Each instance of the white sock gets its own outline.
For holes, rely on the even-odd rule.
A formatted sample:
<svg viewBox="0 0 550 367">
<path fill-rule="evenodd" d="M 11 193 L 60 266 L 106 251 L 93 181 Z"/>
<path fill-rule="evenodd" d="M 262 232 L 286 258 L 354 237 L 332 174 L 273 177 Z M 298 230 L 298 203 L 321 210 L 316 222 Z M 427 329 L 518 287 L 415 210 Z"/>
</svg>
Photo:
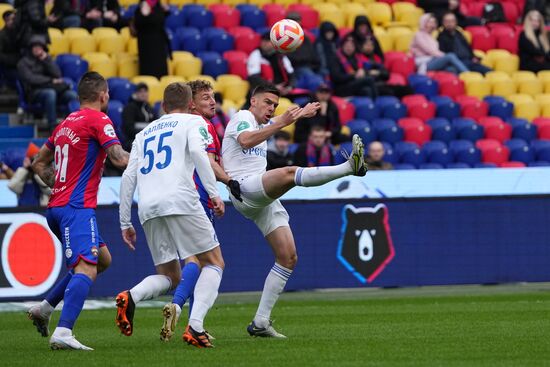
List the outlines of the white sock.
<svg viewBox="0 0 550 367">
<path fill-rule="evenodd" d="M 182 311 L 180 306 L 178 305 L 180 304 L 174 304 L 176 309 L 176 317 L 178 320 L 181 314 L 181 310 Z"/>
<path fill-rule="evenodd" d="M 56 327 L 53 334 L 54 335 L 58 337 L 72 336 L 72 330 L 64 327 Z"/>
<path fill-rule="evenodd" d="M 133 300 L 136 304 L 141 301 L 151 299 L 157 297 L 166 293 L 171 287 L 171 282 L 170 278 L 164 275 L 150 275 L 142 280 L 142 281 L 131 289 L 130 292 Z"/>
<path fill-rule="evenodd" d="M 254 319 L 254 324 L 260 328 L 269 326 L 271 312 L 275 304 L 283 290 L 292 272 L 292 270 L 275 263 L 267 276 L 258 309 Z"/>
<path fill-rule="evenodd" d="M 213 305 L 217 297 L 223 271 L 220 267 L 213 265 L 208 265 L 202 268 L 200 275 L 195 286 L 194 295 L 194 301 L 190 317 L 189 318 L 189 325 L 196 331 L 200 333 L 204 331 L 203 321 L 208 311 Z"/>
<path fill-rule="evenodd" d="M 50 315 L 53 313 L 54 309 L 54 307 L 49 304 L 46 300 L 43 300 L 40 304 L 40 312 L 44 315 Z"/>
<path fill-rule="evenodd" d="M 297 186 L 306 186 L 304 187 L 319 186 L 336 179 L 352 174 L 353 170 L 349 162 L 345 162 L 339 165 L 318 167 L 298 168 L 295 174 L 295 182 Z"/>
</svg>

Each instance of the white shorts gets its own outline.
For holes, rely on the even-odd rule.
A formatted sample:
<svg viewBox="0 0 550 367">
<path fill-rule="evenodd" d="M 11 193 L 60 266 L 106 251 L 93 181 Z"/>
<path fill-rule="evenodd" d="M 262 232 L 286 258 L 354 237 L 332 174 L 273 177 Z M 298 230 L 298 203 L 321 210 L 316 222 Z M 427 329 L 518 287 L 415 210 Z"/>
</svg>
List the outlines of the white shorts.
<svg viewBox="0 0 550 367">
<path fill-rule="evenodd" d="M 174 215 L 157 217 L 147 220 L 143 225 L 145 235 L 153 260 L 155 266 L 179 259 L 184 259 L 192 255 L 203 253 L 219 246 L 217 236 L 211 223 L 204 213 L 193 215 Z"/>
<path fill-rule="evenodd" d="M 289 215 L 279 200 L 275 200 L 267 196 L 263 187 L 262 180 L 262 175 L 253 175 L 239 180 L 243 202 L 238 201 L 231 194 L 230 197 L 232 202 L 235 207 L 241 214 L 255 223 L 264 236 L 266 236 L 278 227 L 289 226 Z"/>
</svg>

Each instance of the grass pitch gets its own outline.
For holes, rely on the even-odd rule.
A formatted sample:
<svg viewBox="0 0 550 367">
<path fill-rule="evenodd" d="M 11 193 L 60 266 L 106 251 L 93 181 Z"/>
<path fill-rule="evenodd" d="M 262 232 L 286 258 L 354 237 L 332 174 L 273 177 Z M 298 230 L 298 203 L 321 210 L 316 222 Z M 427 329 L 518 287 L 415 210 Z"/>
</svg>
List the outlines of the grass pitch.
<svg viewBox="0 0 550 367">
<path fill-rule="evenodd" d="M 283 295 L 273 314 L 276 328 L 288 336 L 288 340 L 271 340 L 248 337 L 245 329 L 256 309 L 259 294 L 223 294 L 206 320 L 207 328 L 216 338 L 215 349 L 203 350 L 184 345 L 181 338 L 186 317 L 170 343 L 159 342 L 159 332 L 162 321 L 161 307 L 149 308 L 137 307 L 134 336 L 123 337 L 114 326 L 115 309 L 85 310 L 76 325 L 75 334 L 80 341 L 94 348 L 94 352 L 50 351 L 46 338 L 41 338 L 23 312 L 0 312 L 0 359 L 2 366 L 288 366 L 533 366 L 550 365 L 550 284 L 531 284 L 510 286 L 433 287 L 410 289 L 306 292 L 291 293 Z M 51 324 L 51 331 L 60 315 L 56 311 Z"/>
</svg>

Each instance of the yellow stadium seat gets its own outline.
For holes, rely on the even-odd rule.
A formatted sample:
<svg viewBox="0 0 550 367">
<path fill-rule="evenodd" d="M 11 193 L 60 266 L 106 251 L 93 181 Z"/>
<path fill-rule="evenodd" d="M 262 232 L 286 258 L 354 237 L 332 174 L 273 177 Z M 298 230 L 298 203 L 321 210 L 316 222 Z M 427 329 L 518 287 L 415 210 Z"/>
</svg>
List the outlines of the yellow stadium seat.
<svg viewBox="0 0 550 367">
<path fill-rule="evenodd" d="M 487 73 L 486 73 L 484 77 L 488 81 L 492 83 L 499 81 L 509 81 L 511 80 L 510 76 L 506 73 L 498 71 L 492 71 Z"/>
<path fill-rule="evenodd" d="M 208 7 L 210 5 L 220 3 L 220 1 L 218 0 L 199 0 L 195 1 L 197 4 L 202 5 L 206 7 Z"/>
<path fill-rule="evenodd" d="M 216 79 L 217 87 L 217 91 L 221 92 L 223 93 L 227 87 L 227 85 L 229 85 L 232 83 L 242 80 L 240 76 L 231 74 L 222 74 L 224 75 L 219 75 Z M 233 99 L 236 100 L 238 99 Z"/>
<path fill-rule="evenodd" d="M 73 37 L 70 41 L 70 47 L 71 53 L 81 55 L 87 53 L 96 51 L 96 43 L 93 37 L 89 34 L 85 36 L 77 36 Z"/>
<path fill-rule="evenodd" d="M 173 51 L 172 54 L 172 60 L 176 61 L 179 60 L 183 60 L 193 58 L 194 56 L 191 52 L 185 51 Z"/>
<path fill-rule="evenodd" d="M 408 25 L 412 29 L 415 31 L 418 29 L 420 17 L 424 14 L 423 10 L 419 8 L 417 8 L 413 11 L 407 11 L 400 14 L 400 18 L 399 21 L 403 23 Z"/>
<path fill-rule="evenodd" d="M 5 24 L 2 15 L 3 17 L 4 12 L 8 11 L 9 10 L 13 10 L 13 6 L 9 4 L 1 3 L 0 4 L 0 28 L 3 28 Z"/>
<path fill-rule="evenodd" d="M 472 38 L 472 36 L 470 32 L 465 30 L 462 30 L 461 32 L 466 39 L 469 44 L 471 44 Z"/>
<path fill-rule="evenodd" d="M 138 4 L 139 0 L 119 0 L 119 2 L 120 6 L 127 7 L 134 4 Z"/>
<path fill-rule="evenodd" d="M 544 71 L 540 71 L 537 73 L 537 77 L 540 81 L 545 82 L 550 81 L 550 70 L 542 70 Z"/>
<path fill-rule="evenodd" d="M 543 107 L 540 108 L 542 109 L 541 114 L 542 117 L 550 117 L 550 104 L 543 104 L 539 105 Z"/>
<path fill-rule="evenodd" d="M 162 76 L 160 80 L 160 84 L 164 86 L 164 88 L 169 84 L 178 82 L 179 83 L 185 83 L 186 81 L 186 79 L 180 76 L 168 75 L 164 76 Z"/>
<path fill-rule="evenodd" d="M 353 28 L 355 20 L 355 18 L 359 15 L 366 15 L 366 10 L 364 6 L 360 4 L 356 3 L 349 2 L 347 3 L 343 3 L 340 7 L 340 8 L 344 14 L 344 16 L 346 20 L 346 26 L 349 27 Z"/>
<path fill-rule="evenodd" d="M 379 2 L 375 2 L 367 5 L 366 10 L 367 10 L 367 14 L 372 24 L 385 25 L 389 24 L 392 20 L 392 11 L 390 6 L 386 3 Z"/>
<path fill-rule="evenodd" d="M 249 86 L 249 82 L 242 80 L 239 76 L 226 74 L 227 75 L 220 75 L 217 79 L 217 90 L 221 92 L 224 98 L 236 101 L 240 100 L 245 98 L 248 92 Z"/>
<path fill-rule="evenodd" d="M 533 101 L 529 102 L 514 103 L 514 117 L 526 119 L 530 121 L 535 118 L 540 117 L 541 113 L 540 105 L 536 102 Z"/>
<path fill-rule="evenodd" d="M 291 141 L 294 142 L 294 136 L 295 128 L 295 124 L 291 124 L 281 129 L 282 131 L 286 131 L 290 136 L 291 137 Z"/>
<path fill-rule="evenodd" d="M 476 79 L 473 79 L 465 81 L 466 89 L 466 94 L 470 96 L 474 96 L 482 99 L 486 96 L 491 94 L 491 84 L 487 81 L 483 79 L 479 80 Z"/>
<path fill-rule="evenodd" d="M 123 37 L 117 33 L 115 36 L 110 36 L 100 37 L 98 44 L 98 49 L 100 52 L 104 52 L 109 54 L 113 54 L 125 52 L 126 48 L 126 44 Z"/>
<path fill-rule="evenodd" d="M 170 0 L 167 2 L 171 5 L 174 5 L 180 8 L 184 5 L 189 3 L 189 1 L 187 0 Z"/>
<path fill-rule="evenodd" d="M 139 74 L 139 65 L 137 56 L 131 54 L 132 58 L 128 58 L 122 59 L 118 61 L 118 73 L 119 77 L 123 77 L 129 79 L 131 79 Z"/>
<path fill-rule="evenodd" d="M 116 29 L 109 27 L 98 27 L 93 29 L 91 33 L 94 37 L 99 43 L 99 39 L 109 36 L 118 36 L 119 34 Z"/>
<path fill-rule="evenodd" d="M 160 84 L 157 84 L 153 85 L 148 85 L 149 91 L 149 103 L 154 104 L 157 102 L 162 101 L 164 92 L 164 87 Z"/>
<path fill-rule="evenodd" d="M 383 52 L 385 52 L 392 51 L 394 47 L 394 41 L 392 37 L 388 34 L 384 32 L 377 35 L 376 36 L 377 39 Z"/>
<path fill-rule="evenodd" d="M 49 53 L 53 56 L 57 56 L 57 55 L 70 52 L 70 46 L 69 39 L 62 34 L 60 35 L 50 36 L 51 43 L 49 46 Z"/>
<path fill-rule="evenodd" d="M 70 28 L 65 28 L 63 32 L 63 34 L 69 38 L 71 40 L 75 37 L 81 37 L 90 36 L 90 34 L 87 29 L 83 28 L 72 27 Z"/>
<path fill-rule="evenodd" d="M 188 81 L 201 80 L 205 80 L 209 82 L 212 86 L 214 90 L 217 90 L 217 86 L 216 82 L 214 78 L 208 75 L 204 75 L 198 74 L 200 75 L 195 75 L 188 78 Z"/>
<path fill-rule="evenodd" d="M 281 114 L 285 112 L 288 108 L 292 106 L 293 104 L 290 100 L 284 97 L 281 97 L 279 100 L 279 104 L 275 111 L 275 114 L 276 116 Z"/>
<path fill-rule="evenodd" d="M 531 102 L 535 101 L 534 100 L 534 98 L 529 95 L 525 94 L 512 94 L 514 95 L 510 95 L 506 98 L 510 101 L 515 104 Z"/>
<path fill-rule="evenodd" d="M 409 34 L 413 34 L 412 30 L 409 27 L 405 26 L 393 26 L 393 25 L 386 28 L 386 32 L 395 38 L 397 36 L 405 34 L 407 35 Z"/>
<path fill-rule="evenodd" d="M 543 83 L 537 79 L 538 80 L 526 80 L 518 82 L 519 86 L 518 88 L 518 92 L 522 94 L 528 94 L 534 97 L 538 95 L 543 93 Z"/>
<path fill-rule="evenodd" d="M 131 36 L 130 32 L 129 27 L 124 27 L 120 29 L 120 34 L 123 38 L 125 42 L 126 45 L 131 37 Z"/>
<path fill-rule="evenodd" d="M 417 8 L 414 4 L 407 2 L 396 2 L 391 5 L 395 20 L 400 21 L 401 21 L 401 18 L 402 14 L 409 12 L 415 12 Z"/>
<path fill-rule="evenodd" d="M 519 57 L 516 55 L 510 55 L 508 58 L 504 59 L 497 59 L 494 67 L 493 70 L 498 71 L 502 71 L 507 73 L 511 75 L 519 69 Z"/>
<path fill-rule="evenodd" d="M 541 105 L 542 106 L 546 105 L 550 105 L 550 94 L 539 94 L 534 97 L 535 101 Z"/>
<path fill-rule="evenodd" d="M 284 6 L 287 7 L 292 4 L 296 3 L 296 1 L 294 0 L 273 0 L 273 3 L 279 4 Z M 222 0 L 222 2 L 227 3 L 232 1 L 235 3 L 232 5 L 236 5 L 242 2 L 242 0 Z"/>
<path fill-rule="evenodd" d="M 491 82 L 492 88 L 492 94 L 495 95 L 506 97 L 513 95 L 517 93 L 517 86 L 515 82 L 510 79 L 508 80 L 501 80 L 493 81 Z"/>
<path fill-rule="evenodd" d="M 407 52 L 410 50 L 410 46 L 414 35 L 412 32 L 407 34 L 408 33 L 399 34 L 394 37 L 393 38 L 394 47 L 393 47 L 395 51 Z"/>
<path fill-rule="evenodd" d="M 138 55 L 138 49 L 137 38 L 132 37 L 132 38 L 129 39 L 126 45 L 126 51 L 131 54 L 136 55 Z"/>
<path fill-rule="evenodd" d="M 533 80 L 537 80 L 537 78 L 536 74 L 530 71 L 519 70 L 512 74 L 512 79 L 517 82 L 520 82 Z"/>
<path fill-rule="evenodd" d="M 354 2 L 359 3 L 366 6 L 367 5 L 371 3 L 376 2 L 376 0 L 351 0 Z"/>
<path fill-rule="evenodd" d="M 326 11 L 340 11 L 340 8 L 336 5 L 332 3 L 321 2 L 317 2 L 312 5 L 313 8 L 319 12 Z"/>
<path fill-rule="evenodd" d="M 57 28 L 49 27 L 48 30 L 48 35 L 51 37 L 63 37 L 63 32 Z"/>
<path fill-rule="evenodd" d="M 474 56 L 481 60 L 483 60 L 484 59 L 486 55 L 485 52 L 484 52 L 480 50 L 473 50 Z"/>
<path fill-rule="evenodd" d="M 300 3 L 306 5 L 310 5 L 310 6 L 314 5 L 314 4 L 319 2 L 319 0 L 301 0 Z M 264 5 L 265 3 L 269 3 L 272 1 L 262 0 L 249 0 L 249 3 L 252 4 L 256 4 L 256 1 L 266 1 L 260 5 Z"/>
<path fill-rule="evenodd" d="M 200 74 L 202 69 L 202 61 L 198 58 L 194 57 L 189 59 L 178 60 L 174 62 L 174 75 L 181 76 L 189 80 L 189 78 Z"/>
<path fill-rule="evenodd" d="M 320 22 L 329 21 L 333 23 L 336 27 L 337 28 L 341 28 L 345 26 L 346 26 L 346 17 L 344 13 L 338 8 L 337 7 L 332 10 L 324 9 L 319 11 L 319 14 Z"/>
<path fill-rule="evenodd" d="M 239 107 L 243 104 L 236 104 L 238 103 L 228 99 L 226 99 L 224 97 L 222 105 L 222 110 L 227 114 L 233 114 L 241 108 Z"/>
<path fill-rule="evenodd" d="M 136 56 L 128 53 L 123 52 L 121 53 L 114 54 L 110 56 L 114 61 L 118 63 L 119 62 L 123 60 L 129 59 L 134 60 L 132 59 L 136 59 Z"/>
<path fill-rule="evenodd" d="M 481 73 L 468 71 L 469 72 L 464 72 L 460 73 L 459 78 L 460 79 L 464 81 L 466 84 L 468 81 L 477 80 L 484 80 L 484 78 L 482 74 Z"/>
<path fill-rule="evenodd" d="M 160 83 L 158 79 L 156 77 L 148 75 L 139 75 L 132 78 L 132 83 L 136 84 L 141 83 L 145 83 L 150 88 L 155 85 L 159 85 Z"/>
<path fill-rule="evenodd" d="M 494 68 L 497 60 L 502 59 L 507 59 L 510 57 L 510 53 L 505 50 L 496 49 L 492 50 L 488 50 L 484 57 L 481 63 L 490 68 Z"/>
<path fill-rule="evenodd" d="M 95 60 L 89 63 L 89 71 L 95 71 L 101 74 L 105 78 L 115 77 L 118 75 L 117 71 L 117 64 L 111 60 Z"/>
<path fill-rule="evenodd" d="M 83 54 L 81 57 L 90 63 L 96 61 L 110 61 L 112 60 L 109 55 L 99 52 L 90 52 Z"/>
</svg>

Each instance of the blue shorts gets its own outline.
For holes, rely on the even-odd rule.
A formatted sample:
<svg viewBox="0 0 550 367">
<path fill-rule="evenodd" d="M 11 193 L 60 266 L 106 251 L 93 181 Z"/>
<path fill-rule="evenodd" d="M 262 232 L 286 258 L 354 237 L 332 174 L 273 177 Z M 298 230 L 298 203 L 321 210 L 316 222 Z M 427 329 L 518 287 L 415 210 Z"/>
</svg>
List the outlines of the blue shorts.
<svg viewBox="0 0 550 367">
<path fill-rule="evenodd" d="M 106 245 L 99 234 L 95 214 L 95 210 L 90 208 L 74 208 L 69 205 L 64 207 L 59 207 L 49 208 L 46 215 L 48 224 L 50 228 L 63 245 L 66 264 L 67 268 L 72 268 L 77 265 L 81 259 L 90 264 L 97 264 L 99 251 L 99 248 Z"/>
<path fill-rule="evenodd" d="M 209 219 L 213 226 L 214 226 L 214 213 L 213 209 L 208 207 L 208 203 L 202 200 L 200 201 L 202 205 L 208 219 Z"/>
</svg>

